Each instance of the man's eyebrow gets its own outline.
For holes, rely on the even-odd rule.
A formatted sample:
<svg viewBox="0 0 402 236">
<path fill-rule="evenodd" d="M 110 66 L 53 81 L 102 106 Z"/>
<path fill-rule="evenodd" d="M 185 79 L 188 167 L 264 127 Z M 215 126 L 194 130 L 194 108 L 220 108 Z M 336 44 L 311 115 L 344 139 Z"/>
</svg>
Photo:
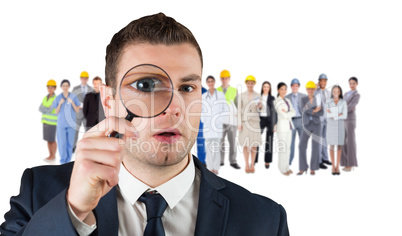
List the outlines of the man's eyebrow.
<svg viewBox="0 0 402 236">
<path fill-rule="evenodd" d="M 180 82 L 183 83 L 189 82 L 200 81 L 201 83 L 201 77 L 199 75 L 195 74 L 191 74 L 191 75 L 186 76 L 180 79 Z"/>
</svg>

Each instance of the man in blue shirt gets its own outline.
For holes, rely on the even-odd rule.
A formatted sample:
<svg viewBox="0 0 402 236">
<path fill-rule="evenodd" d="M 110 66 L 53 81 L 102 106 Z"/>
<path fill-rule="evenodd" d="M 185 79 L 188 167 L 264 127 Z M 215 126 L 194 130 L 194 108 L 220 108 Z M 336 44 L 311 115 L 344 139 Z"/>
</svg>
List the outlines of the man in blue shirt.
<svg viewBox="0 0 402 236">
<path fill-rule="evenodd" d="M 298 134 L 299 138 L 299 143 L 303 129 L 302 120 L 302 111 L 301 102 L 302 98 L 306 96 L 306 94 L 302 93 L 299 92 L 300 85 L 300 81 L 296 78 L 295 78 L 291 81 L 291 85 L 292 93 L 286 95 L 286 98 L 290 100 L 292 103 L 292 105 L 296 112 L 296 116 L 292 117 L 292 121 L 294 125 L 294 129 L 292 131 L 291 154 L 290 152 L 290 166 L 294 158 L 295 143 L 296 137 L 296 133 Z"/>
</svg>

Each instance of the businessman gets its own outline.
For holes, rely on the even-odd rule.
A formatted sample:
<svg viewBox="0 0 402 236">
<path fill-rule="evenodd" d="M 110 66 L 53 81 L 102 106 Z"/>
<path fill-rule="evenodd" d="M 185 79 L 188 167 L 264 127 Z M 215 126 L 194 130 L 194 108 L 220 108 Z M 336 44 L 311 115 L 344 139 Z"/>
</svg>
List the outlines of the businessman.
<svg viewBox="0 0 402 236">
<path fill-rule="evenodd" d="M 201 96 L 202 56 L 201 50 L 192 33 L 185 27 L 171 18 L 160 13 L 141 18 L 132 22 L 115 34 L 107 48 L 106 61 L 106 86 L 101 86 L 101 100 L 104 107 L 106 118 L 84 135 L 77 146 L 75 163 L 58 166 L 46 166 L 29 169 L 23 173 L 20 195 L 11 198 L 11 209 L 5 216 L 6 221 L 0 227 L 1 235 L 77 235 L 121 235 L 289 235 L 285 210 L 282 206 L 267 198 L 249 192 L 241 187 L 223 179 L 208 171 L 198 159 L 189 153 L 196 139 L 201 111 Z M 173 84 L 174 94 L 170 104 L 166 110 L 158 116 L 151 118 L 136 118 L 131 122 L 124 119 L 126 111 L 122 109 L 119 84 L 125 72 L 134 66 L 145 63 L 157 65 L 162 68 L 169 74 Z M 135 89 L 150 89 L 141 85 L 164 86 L 157 81 L 155 76 L 136 81 L 128 85 Z M 111 130 L 124 134 L 123 139 L 105 137 Z"/>
</svg>

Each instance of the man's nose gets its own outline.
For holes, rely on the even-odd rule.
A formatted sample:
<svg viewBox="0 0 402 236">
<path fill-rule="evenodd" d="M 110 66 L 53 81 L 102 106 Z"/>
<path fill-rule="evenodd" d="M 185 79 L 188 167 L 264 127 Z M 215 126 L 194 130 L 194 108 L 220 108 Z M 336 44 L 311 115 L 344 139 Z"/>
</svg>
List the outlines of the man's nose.
<svg viewBox="0 0 402 236">
<path fill-rule="evenodd" d="M 174 93 L 172 100 L 170 104 L 166 110 L 160 115 L 162 115 L 166 116 L 167 115 L 178 117 L 181 115 L 182 109 L 183 107 L 184 109 L 184 101 L 182 97 L 178 94 Z"/>
</svg>

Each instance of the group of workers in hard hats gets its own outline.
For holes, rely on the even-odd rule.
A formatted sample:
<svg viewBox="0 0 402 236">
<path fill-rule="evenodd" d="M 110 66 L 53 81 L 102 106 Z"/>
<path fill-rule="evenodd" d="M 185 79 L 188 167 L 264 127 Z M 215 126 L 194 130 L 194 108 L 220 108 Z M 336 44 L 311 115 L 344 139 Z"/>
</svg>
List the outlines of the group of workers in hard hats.
<svg viewBox="0 0 402 236">
<path fill-rule="evenodd" d="M 299 151 L 299 175 L 306 173 L 309 168 L 312 176 L 319 169 L 328 169 L 327 165 L 332 165 L 332 175 L 340 175 L 339 166 L 345 166 L 344 171 L 351 171 L 357 164 L 355 133 L 356 121 L 355 108 L 359 101 L 360 95 L 357 91 L 358 80 L 354 77 L 349 78 L 350 91 L 343 95 L 342 88 L 338 85 L 332 86 L 331 92 L 327 90 L 327 75 L 321 74 L 318 79 L 318 83 L 309 80 L 305 86 L 308 95 L 298 92 L 301 84 L 298 79 L 293 79 L 290 84 L 291 92 L 287 95 L 287 84 L 282 82 L 277 85 L 277 97 L 272 96 L 271 82 L 266 81 L 262 83 L 261 93 L 255 92 L 256 78 L 250 74 L 245 80 L 247 90 L 242 93 L 230 85 L 230 71 L 224 70 L 220 73 L 221 86 L 215 89 L 215 79 L 212 75 L 205 78 L 208 88 L 202 96 L 203 101 L 201 118 L 202 124 L 197 142 L 198 156 L 202 161 L 204 157 L 208 169 L 217 174 L 220 168 L 225 162 L 225 144 L 229 142 L 229 161 L 231 166 L 236 169 L 241 169 L 236 160 L 236 150 L 237 144 L 242 147 L 245 163 L 245 173 L 255 173 L 255 164 L 258 160 L 259 147 L 262 143 L 261 133 L 266 130 L 264 153 L 265 168 L 269 168 L 272 161 L 274 132 L 276 132 L 278 141 L 278 166 L 281 173 L 288 176 L 294 172 L 289 168 L 294 158 L 296 145 Z M 312 152 L 310 166 L 307 161 L 307 149 L 309 137 L 312 137 Z M 296 133 L 299 137 L 299 145 L 296 144 Z M 330 161 L 328 157 L 328 144 L 330 148 Z M 205 147 L 202 141 L 205 137 Z M 236 137 L 237 131 L 239 131 L 237 140 Z"/>
<path fill-rule="evenodd" d="M 84 70 L 80 75 L 81 84 L 73 88 L 72 92 L 69 92 L 70 86 L 70 81 L 65 79 L 61 81 L 60 86 L 63 92 L 56 96 L 55 92 L 57 85 L 56 80 L 48 80 L 47 85 L 48 94 L 44 97 L 40 106 L 39 110 L 42 114 L 43 132 L 43 139 L 48 142 L 49 155 L 44 161 L 54 161 L 56 158 L 56 151 L 58 146 L 61 164 L 69 162 L 75 149 L 79 135 L 80 127 L 84 126 L 86 131 L 92 127 L 104 118 L 103 109 L 100 109 L 100 103 L 99 90 L 102 80 L 98 77 L 93 78 L 93 88 L 88 85 L 89 74 Z"/>
</svg>

